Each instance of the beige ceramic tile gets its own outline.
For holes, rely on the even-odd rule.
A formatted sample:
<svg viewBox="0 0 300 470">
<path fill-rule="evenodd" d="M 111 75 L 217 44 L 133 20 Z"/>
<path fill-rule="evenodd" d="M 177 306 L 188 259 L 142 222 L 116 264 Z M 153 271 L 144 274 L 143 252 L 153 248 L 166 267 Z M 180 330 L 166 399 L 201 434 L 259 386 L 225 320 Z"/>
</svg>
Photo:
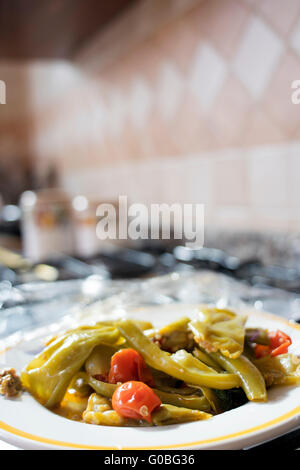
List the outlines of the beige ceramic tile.
<svg viewBox="0 0 300 470">
<path fill-rule="evenodd" d="M 277 70 L 278 65 L 284 51 L 284 44 L 280 35 L 275 32 L 262 18 L 256 15 L 251 15 L 239 42 L 238 48 L 233 61 L 233 68 L 236 75 L 247 89 L 255 101 L 260 100 L 266 91 L 273 77 Z"/>
<path fill-rule="evenodd" d="M 272 143 L 283 142 L 286 138 L 284 132 L 281 128 L 279 124 L 277 123 L 258 106 L 255 106 L 249 113 L 247 117 L 247 122 L 242 134 L 241 140 L 241 144 L 243 147 L 247 147 L 255 145 L 262 145 Z"/>
<path fill-rule="evenodd" d="M 251 210 L 249 206 L 227 205 L 221 205 L 214 206 L 213 215 L 213 219 L 214 223 L 218 228 L 225 227 L 229 230 L 240 229 L 246 230 L 247 229 L 255 229 L 255 222 L 253 219 Z"/>
<path fill-rule="evenodd" d="M 300 9 L 300 2 L 297 0 L 284 0 L 284 2 L 281 0 L 260 0 L 257 4 L 257 8 L 277 31 L 284 35 L 288 34 L 291 29 L 299 17 Z"/>
<path fill-rule="evenodd" d="M 224 146 L 234 146 L 240 141 L 240 137 L 247 122 L 252 105 L 252 100 L 248 93 L 238 80 L 233 76 L 229 76 L 217 98 L 216 102 L 210 112 L 208 118 L 212 130 L 220 144 Z"/>
<path fill-rule="evenodd" d="M 298 217 L 300 221 L 300 145 L 298 145 L 298 148 L 293 149 L 288 156 L 288 168 L 289 190 L 289 199 L 290 199 L 289 203 L 291 207 L 298 209 Z"/>
<path fill-rule="evenodd" d="M 264 99 L 264 105 L 267 112 L 274 122 L 277 123 L 288 138 L 300 125 L 300 113 L 299 106 L 292 103 L 291 99 L 292 91 L 291 86 L 292 82 L 300 77 L 300 59 L 294 53 L 287 53 L 283 58 L 272 77 L 266 92 Z"/>
<path fill-rule="evenodd" d="M 189 66 L 197 46 L 201 37 L 199 30 L 195 27 L 194 14 L 194 8 L 190 13 L 172 23 L 166 28 L 155 35 L 151 42 L 153 48 L 160 53 L 160 58 L 164 58 L 175 62 L 182 72 L 186 72 Z"/>
<path fill-rule="evenodd" d="M 184 196 L 184 201 L 187 203 L 202 204 L 208 205 L 213 202 L 213 192 L 215 189 L 212 158 L 204 158 L 200 156 L 195 156 L 193 157 L 188 157 L 184 160 L 181 160 L 181 185 L 183 186 Z"/>
<path fill-rule="evenodd" d="M 263 207 L 278 208 L 282 214 L 284 213 L 284 209 L 289 203 L 288 155 L 284 148 L 281 152 L 267 149 L 262 147 L 261 149 L 252 150 L 248 155 L 247 161 L 248 169 L 249 181 L 250 201 L 252 205 L 258 208 Z"/>
<path fill-rule="evenodd" d="M 240 38 L 247 21 L 249 14 L 248 8 L 240 1 L 232 0 L 211 0 L 207 1 L 204 1 L 194 13 L 195 17 L 196 25 L 199 31 L 199 35 L 212 42 L 223 55 L 228 58 L 232 58 L 239 43 Z"/>
<path fill-rule="evenodd" d="M 240 153 L 242 154 L 220 158 L 214 161 L 214 170 L 213 174 L 214 184 L 214 192 L 215 198 L 214 200 L 216 205 L 231 205 L 243 206 L 248 204 L 249 200 L 249 187 L 248 174 L 247 161 L 242 152 Z"/>
</svg>

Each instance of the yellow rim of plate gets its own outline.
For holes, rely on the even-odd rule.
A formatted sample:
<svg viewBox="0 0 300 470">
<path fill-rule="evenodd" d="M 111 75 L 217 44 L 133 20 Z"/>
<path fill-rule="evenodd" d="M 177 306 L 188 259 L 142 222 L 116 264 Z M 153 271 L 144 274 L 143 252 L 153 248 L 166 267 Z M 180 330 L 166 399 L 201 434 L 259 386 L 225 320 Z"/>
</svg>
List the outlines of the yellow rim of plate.
<svg viewBox="0 0 300 470">
<path fill-rule="evenodd" d="M 258 431 L 266 430 L 274 425 L 284 422 L 286 420 L 294 417 L 300 413 L 300 405 L 292 410 L 274 419 L 260 425 L 252 427 L 242 431 L 226 435 L 199 441 L 184 443 L 180 443 L 162 446 L 129 447 L 111 446 L 92 446 L 54 440 L 34 435 L 13 427 L 4 422 L 0 421 L 0 429 L 14 435 L 25 439 L 50 445 L 80 449 L 99 450 L 147 450 L 172 449 L 186 447 L 191 447 L 199 445 L 209 444 L 236 438 Z M 285 319 L 269 313 L 263 312 L 257 312 L 253 311 L 252 314 L 266 317 L 285 324 L 300 331 L 300 326 Z M 0 352 L 2 355 L 8 348 Z"/>
</svg>

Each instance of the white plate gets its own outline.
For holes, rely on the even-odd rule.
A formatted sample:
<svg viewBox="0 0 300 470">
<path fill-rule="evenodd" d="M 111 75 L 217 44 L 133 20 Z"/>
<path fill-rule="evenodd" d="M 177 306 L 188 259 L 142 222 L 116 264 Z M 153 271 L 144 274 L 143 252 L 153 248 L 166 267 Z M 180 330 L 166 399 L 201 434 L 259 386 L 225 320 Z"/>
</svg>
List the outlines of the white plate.
<svg viewBox="0 0 300 470">
<path fill-rule="evenodd" d="M 44 448 L 59 449 L 65 448 L 82 449 L 239 449 L 251 446 L 276 437 L 299 426 L 300 420 L 300 395 L 298 387 L 278 387 L 268 391 L 268 403 L 250 403 L 205 421 L 163 427 L 147 428 L 125 428 L 106 427 L 74 422 L 54 414 L 37 403 L 29 394 L 25 393 L 17 400 L 0 398 L 0 437 L 7 442 L 22 448 L 40 449 Z M 127 314 L 135 318 L 148 319 L 159 325 L 167 323 L 182 315 L 194 316 L 196 307 L 186 305 L 173 304 L 166 306 L 141 308 Z M 271 329 L 282 329 L 293 338 L 293 352 L 300 353 L 300 326 L 273 315 L 250 310 L 247 325 L 265 327 Z M 2 353 L 2 364 L 15 367 L 19 372 L 41 346 L 41 340 L 34 340 L 10 349 Z"/>
</svg>

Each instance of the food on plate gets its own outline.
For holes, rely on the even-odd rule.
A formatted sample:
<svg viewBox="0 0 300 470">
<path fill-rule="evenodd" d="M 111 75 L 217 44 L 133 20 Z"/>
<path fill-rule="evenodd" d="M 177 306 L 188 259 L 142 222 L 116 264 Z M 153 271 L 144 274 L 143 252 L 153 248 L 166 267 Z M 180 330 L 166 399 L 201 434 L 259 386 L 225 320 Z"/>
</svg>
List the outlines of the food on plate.
<svg viewBox="0 0 300 470">
<path fill-rule="evenodd" d="M 15 369 L 13 368 L 6 368 L 0 371 L 0 394 L 5 396 L 6 398 L 10 398 L 18 396 L 22 390 L 22 386 L 20 378 L 17 374 Z"/>
<path fill-rule="evenodd" d="M 205 420 L 251 401 L 267 401 L 267 388 L 276 385 L 298 385 L 300 381 L 300 359 L 287 351 L 292 339 L 280 330 L 272 331 L 260 328 L 246 328 L 246 317 L 225 309 L 202 308 L 197 318 L 192 320 L 185 316 L 157 330 L 151 323 L 126 318 L 115 321 L 100 322 L 92 326 L 84 326 L 68 331 L 48 342 L 43 351 L 30 362 L 21 374 L 22 384 L 42 405 L 67 418 L 98 425 L 115 426 L 158 426 Z"/>
<path fill-rule="evenodd" d="M 151 424 L 152 422 L 152 413 L 160 407 L 162 403 L 158 396 L 149 386 L 142 382 L 136 381 L 128 381 L 118 386 L 114 392 L 112 399 L 112 408 L 120 415 L 126 418 L 131 418 L 137 420 L 137 421 L 144 420 Z"/>
</svg>

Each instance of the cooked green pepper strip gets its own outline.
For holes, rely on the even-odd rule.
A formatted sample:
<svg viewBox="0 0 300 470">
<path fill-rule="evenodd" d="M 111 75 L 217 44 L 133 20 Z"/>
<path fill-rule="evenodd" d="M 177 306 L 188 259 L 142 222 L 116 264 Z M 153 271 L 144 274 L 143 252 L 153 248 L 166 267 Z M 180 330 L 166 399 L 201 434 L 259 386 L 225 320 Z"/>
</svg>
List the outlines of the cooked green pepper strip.
<svg viewBox="0 0 300 470">
<path fill-rule="evenodd" d="M 238 358 L 243 351 L 244 343 L 244 336 L 245 332 L 244 325 L 246 321 L 246 317 L 233 314 L 233 312 L 229 312 L 223 313 L 217 309 L 211 309 L 207 308 L 202 311 L 202 316 L 201 320 L 192 320 L 189 324 L 190 329 L 194 335 L 194 340 L 208 352 L 220 351 L 225 356 L 231 358 Z"/>
<path fill-rule="evenodd" d="M 134 324 L 139 327 L 142 331 L 146 330 L 153 329 L 153 324 L 150 322 L 145 320 L 131 319 Z M 97 321 L 96 326 L 115 326 L 115 324 L 120 320 L 102 320 L 98 322 Z M 86 326 L 82 327 L 85 328 L 86 328 Z"/>
<path fill-rule="evenodd" d="M 170 393 L 164 392 L 156 389 L 152 389 L 159 398 L 160 398 L 163 403 L 186 408 L 204 411 L 210 411 L 210 404 L 204 396 L 191 395 L 193 396 L 184 396 L 179 393 Z M 99 394 L 107 398 L 111 398 L 118 385 L 106 383 L 95 379 L 92 377 L 84 373 L 80 373 L 81 378 L 85 378 L 86 382 Z"/>
<path fill-rule="evenodd" d="M 84 372 L 79 372 L 74 375 L 67 389 L 67 393 L 71 390 L 73 394 L 74 390 L 78 396 L 85 397 L 91 394 L 91 388 L 88 383 L 87 378 L 87 374 Z"/>
<path fill-rule="evenodd" d="M 177 387 L 169 387 L 165 385 L 158 384 L 156 383 L 155 385 L 157 390 L 161 390 L 160 391 L 172 394 L 180 393 L 181 396 L 190 396 L 195 394 L 193 393 L 195 393 L 193 388 L 189 386 L 180 387 L 180 389 Z"/>
<path fill-rule="evenodd" d="M 143 331 L 151 329 L 153 329 L 153 324 L 151 322 L 142 320 L 132 319 L 133 323 Z"/>
<path fill-rule="evenodd" d="M 206 411 L 210 411 L 211 408 L 209 403 L 205 396 L 199 396 L 195 395 L 185 396 L 179 394 L 181 393 L 169 393 L 165 392 L 155 389 L 152 390 L 158 395 L 161 400 L 163 404 L 168 404 L 180 407 L 197 410 Z"/>
<path fill-rule="evenodd" d="M 113 327 L 80 328 L 73 330 L 52 342 L 44 349 L 42 353 L 31 361 L 21 375 L 22 383 L 41 403 L 50 408 L 60 403 L 72 378 L 76 372 L 78 372 L 95 346 L 102 344 L 115 344 L 120 336 L 119 331 Z"/>
<path fill-rule="evenodd" d="M 212 373 L 216 374 L 216 372 L 210 367 L 196 358 L 185 350 L 183 349 L 182 349 L 178 351 L 171 356 L 173 360 L 174 361 L 179 364 L 189 368 L 194 369 L 198 371 Z"/>
<path fill-rule="evenodd" d="M 270 344 L 270 340 L 269 333 L 267 329 L 259 328 L 246 328 L 245 333 L 245 338 L 248 343 L 253 343 L 265 345 L 269 345 Z"/>
<path fill-rule="evenodd" d="M 111 346 L 103 345 L 99 345 L 94 348 L 92 352 L 86 361 L 84 367 L 89 376 L 104 375 L 109 372 L 111 363 L 111 359 L 114 353 L 117 352 L 118 348 Z"/>
<path fill-rule="evenodd" d="M 190 319 L 187 317 L 182 317 L 177 320 L 161 328 L 158 333 L 161 335 L 167 335 L 175 331 L 187 331 L 188 323 L 189 325 Z"/>
<path fill-rule="evenodd" d="M 100 381 L 84 373 L 85 378 L 87 383 L 99 394 L 107 398 L 111 398 L 118 385 L 114 384 L 107 383 L 102 381 Z"/>
<path fill-rule="evenodd" d="M 215 392 L 211 389 L 206 387 L 203 387 L 193 386 L 201 390 L 204 396 L 210 405 L 211 408 L 215 414 L 218 414 L 222 412 L 222 407 L 220 401 Z M 225 393 L 227 392 L 222 392 Z"/>
<path fill-rule="evenodd" d="M 153 424 L 158 426 L 165 425 L 177 424 L 187 422 L 197 421 L 201 420 L 205 420 L 211 417 L 213 415 L 201 411 L 182 408 L 170 405 L 161 405 L 160 408 L 152 413 L 152 418 Z"/>
<path fill-rule="evenodd" d="M 174 322 L 167 325 L 162 328 L 157 332 L 156 336 L 159 340 L 160 345 L 161 349 L 170 352 L 174 352 L 180 349 L 192 349 L 194 341 L 193 340 L 192 334 L 188 329 L 188 325 L 191 320 L 187 317 L 182 317 Z"/>
<path fill-rule="evenodd" d="M 205 364 L 212 368 L 216 371 L 218 372 L 222 372 L 223 370 L 223 368 L 219 366 L 219 364 L 214 361 L 209 354 L 204 351 L 200 348 L 199 347 L 195 347 L 193 351 L 193 354 L 194 356 Z"/>
<path fill-rule="evenodd" d="M 275 357 L 267 356 L 253 361 L 256 367 L 260 370 L 265 380 L 267 386 L 276 385 L 300 385 L 300 358 L 292 354 L 291 353 L 279 355 Z"/>
<path fill-rule="evenodd" d="M 199 361 L 190 354 L 191 358 L 194 359 L 192 367 L 184 365 L 182 362 L 174 360 L 175 355 L 172 356 L 166 352 L 162 351 L 156 344 L 152 343 L 132 321 L 126 319 L 119 322 L 117 325 L 121 333 L 126 339 L 129 344 L 143 356 L 147 364 L 154 368 L 162 371 L 173 377 L 177 378 L 187 383 L 219 389 L 228 389 L 240 386 L 240 379 L 236 374 L 218 373 Z"/>
<path fill-rule="evenodd" d="M 218 352 L 214 353 L 210 353 L 213 359 L 219 363 L 224 369 L 231 373 L 237 374 L 240 378 L 242 387 L 247 397 L 251 401 L 266 401 L 267 395 L 265 383 L 264 379 L 262 375 L 252 362 L 243 355 L 235 359 L 231 359 L 222 355 L 221 353 Z"/>
</svg>

